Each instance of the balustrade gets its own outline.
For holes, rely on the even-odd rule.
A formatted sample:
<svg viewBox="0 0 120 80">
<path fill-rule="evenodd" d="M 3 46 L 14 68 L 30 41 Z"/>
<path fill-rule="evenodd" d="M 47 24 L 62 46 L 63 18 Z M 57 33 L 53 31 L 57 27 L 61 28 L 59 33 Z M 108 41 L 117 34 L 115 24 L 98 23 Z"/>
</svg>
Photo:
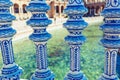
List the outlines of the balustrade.
<svg viewBox="0 0 120 80">
<path fill-rule="evenodd" d="M 3 62 L 3 66 L 0 73 L 0 80 L 19 80 L 20 78 L 20 74 L 22 73 L 22 69 L 16 64 L 14 58 L 14 54 L 12 44 L 12 40 L 13 34 L 14 36 L 16 32 L 15 30 L 11 28 L 12 20 L 15 20 L 15 17 L 14 16 L 10 14 L 10 8 L 9 10 L 10 6 L 14 5 L 12 4 L 13 3 L 9 1 L 11 0 L 0 0 L 0 45 L 2 54 Z"/>
<path fill-rule="evenodd" d="M 54 80 L 54 74 L 48 69 L 47 58 L 47 42 L 51 37 L 51 35 L 46 31 L 46 27 L 53 22 L 47 18 L 46 13 L 49 9 L 49 6 L 47 5 L 45 0 L 31 0 L 29 5 L 27 6 L 27 10 L 31 12 L 32 14 L 32 18 L 31 16 L 30 20 L 27 21 L 27 24 L 31 26 L 33 28 L 34 32 L 30 35 L 30 39 L 35 43 L 36 49 L 36 56 L 37 68 L 35 72 L 32 76 L 31 79 L 34 80 Z"/>
<path fill-rule="evenodd" d="M 31 0 L 28 6 L 26 8 L 28 12 L 29 10 L 32 14 L 31 18 L 27 22 L 27 24 L 33 28 L 33 32 L 30 36 L 30 39 L 35 43 L 36 49 L 36 59 L 37 67 L 35 73 L 31 76 L 31 80 L 54 80 L 55 75 L 53 73 L 48 67 L 47 56 L 47 41 L 51 38 L 51 34 L 50 34 L 46 31 L 46 27 L 53 22 L 47 18 L 46 12 L 49 10 L 49 6 L 47 5 L 45 0 Z M 64 80 L 87 80 L 87 79 L 83 73 L 82 73 L 80 65 L 80 49 L 83 43 L 85 42 L 86 38 L 82 35 L 82 31 L 86 28 L 88 24 L 84 21 L 82 17 L 87 11 L 87 10 L 84 6 L 83 0 L 69 0 L 69 2 L 65 10 L 64 11 L 68 16 L 68 20 L 62 25 L 68 30 L 69 34 L 65 38 L 70 47 L 70 70 L 66 76 L 65 76 Z M 102 16 L 104 16 L 104 23 L 100 28 L 103 32 L 103 38 L 101 42 L 105 48 L 105 61 L 104 72 L 99 79 L 100 80 L 119 80 L 116 74 L 116 61 L 118 50 L 120 46 L 120 5 L 119 0 L 106 0 L 106 6 L 104 10 L 102 12 Z M 13 5 L 11 1 L 9 0 L 0 0 L 0 44 L 3 62 L 3 66 L 0 73 L 0 80 L 20 80 L 20 76 L 22 72 L 22 69 L 15 63 L 13 47 L 12 46 L 12 37 L 15 35 L 16 31 L 12 28 L 10 27 L 12 23 L 12 21 L 16 19 L 15 18 L 14 16 L 10 14 L 10 9 L 8 8 Z"/>
<path fill-rule="evenodd" d="M 102 76 L 101 76 L 99 80 L 119 80 L 116 74 L 116 62 L 118 50 L 120 47 L 120 24 L 119 20 L 120 22 L 120 7 L 119 0 L 106 0 L 106 6 L 104 10 L 102 12 L 102 17 L 103 15 L 105 19 L 103 20 L 105 20 L 104 24 L 99 28 L 104 32 L 103 39 L 102 38 L 101 42 L 105 48 L 105 61 L 104 72 Z"/>
<path fill-rule="evenodd" d="M 64 27 L 68 30 L 70 34 L 66 37 L 65 36 L 65 41 L 67 41 L 70 47 L 70 70 L 68 74 L 66 76 L 64 80 L 87 80 L 87 79 L 83 73 L 82 72 L 80 66 L 80 49 L 81 45 L 85 42 L 86 38 L 82 35 L 82 30 L 85 29 L 88 24 L 82 19 L 82 17 L 87 11 L 87 10 L 84 6 L 83 0 L 69 0 L 69 2 L 65 10 L 64 11 L 69 17 L 66 23 L 64 23 Z"/>
</svg>

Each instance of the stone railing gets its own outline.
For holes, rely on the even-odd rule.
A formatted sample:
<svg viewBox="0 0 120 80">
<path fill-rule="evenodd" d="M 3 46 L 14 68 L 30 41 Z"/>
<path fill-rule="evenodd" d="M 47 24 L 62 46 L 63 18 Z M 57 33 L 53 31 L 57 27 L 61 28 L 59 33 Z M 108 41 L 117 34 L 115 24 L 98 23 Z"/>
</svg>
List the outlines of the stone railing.
<svg viewBox="0 0 120 80">
<path fill-rule="evenodd" d="M 33 29 L 33 33 L 30 35 L 30 39 L 35 43 L 36 49 L 36 58 L 37 68 L 35 72 L 31 77 L 30 79 L 33 80 L 54 80 L 55 78 L 55 74 L 48 68 L 47 61 L 47 42 L 51 37 L 51 35 L 46 31 L 46 27 L 53 22 L 47 18 L 46 13 L 49 9 L 49 6 L 47 5 L 45 0 L 31 0 L 30 4 L 25 8 L 32 13 L 32 17 L 27 22 L 27 24 L 31 26 Z M 80 51 L 81 45 L 85 42 L 85 38 L 82 34 L 83 29 L 87 27 L 88 24 L 84 21 L 82 17 L 87 11 L 87 10 L 84 6 L 83 0 L 69 0 L 69 2 L 65 10 L 64 11 L 69 17 L 67 21 L 63 24 L 70 34 L 66 37 L 65 36 L 65 41 L 67 41 L 70 47 L 70 70 L 66 76 L 65 76 L 64 80 L 87 80 L 87 78 L 82 72 L 80 66 Z M 103 38 L 101 42 L 105 48 L 105 61 L 104 72 L 100 78 L 98 79 L 101 80 L 119 80 L 116 74 L 116 59 L 119 47 L 120 47 L 120 36 L 119 38 L 120 30 L 120 5 L 118 0 L 106 0 L 106 6 L 102 13 L 102 16 L 104 16 L 104 23 L 100 28 L 103 32 L 104 33 Z M 10 27 L 12 23 L 12 20 L 15 20 L 15 17 L 10 14 L 10 10 L 9 9 L 11 5 L 12 7 L 12 2 L 9 0 L 0 0 L 0 44 L 2 54 L 3 62 L 3 68 L 1 69 L 0 76 L 0 80 L 20 80 L 20 76 L 22 72 L 22 69 L 15 63 L 14 56 L 14 52 L 12 46 L 12 38 L 16 31 Z"/>
</svg>

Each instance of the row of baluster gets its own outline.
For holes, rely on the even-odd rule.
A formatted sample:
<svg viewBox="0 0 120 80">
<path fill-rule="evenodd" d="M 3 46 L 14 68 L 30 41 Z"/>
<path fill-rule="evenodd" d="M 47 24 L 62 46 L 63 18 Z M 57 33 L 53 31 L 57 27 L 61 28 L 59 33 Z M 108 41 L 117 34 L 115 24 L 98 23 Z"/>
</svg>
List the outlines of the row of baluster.
<svg viewBox="0 0 120 80">
<path fill-rule="evenodd" d="M 47 18 L 46 12 L 51 8 L 47 5 L 45 0 L 31 0 L 29 4 L 26 8 L 26 10 L 32 13 L 32 14 L 31 18 L 27 21 L 27 24 L 33 28 L 33 32 L 30 36 L 30 39 L 35 43 L 36 49 L 36 58 L 37 68 L 35 72 L 31 77 L 30 79 L 33 80 L 54 80 L 55 75 L 54 74 L 48 67 L 47 62 L 47 41 L 51 38 L 51 34 L 50 34 L 46 31 L 46 27 L 53 22 Z M 84 6 L 83 0 L 69 0 L 69 2 L 65 10 L 64 9 L 64 13 L 68 15 L 68 20 L 62 25 L 68 30 L 69 34 L 65 37 L 65 41 L 69 44 L 70 48 L 70 70 L 66 76 L 65 76 L 64 80 L 87 80 L 86 76 L 83 74 L 80 68 L 80 50 L 81 46 L 85 41 L 86 39 L 84 35 L 82 35 L 82 31 L 89 25 L 83 20 L 82 16 L 88 11 Z M 105 59 L 104 72 L 100 78 L 98 79 L 101 80 L 118 80 L 118 78 L 116 74 L 116 61 L 118 50 L 120 46 L 120 35 L 119 37 L 120 31 L 120 5 L 119 0 L 106 0 L 106 6 L 101 15 L 104 16 L 104 24 L 100 26 L 100 28 L 103 32 L 103 39 L 101 39 L 101 42 L 105 48 Z M 16 19 L 15 18 L 14 16 L 10 14 L 10 10 L 8 9 L 12 6 L 12 2 L 9 0 L 0 0 L 0 45 L 2 54 L 3 62 L 3 67 L 1 70 L 0 76 L 0 80 L 20 80 L 20 76 L 22 72 L 22 69 L 15 63 L 13 50 L 12 47 L 12 40 L 13 34 L 14 36 L 16 32 L 12 27 L 11 29 L 12 21 Z"/>
</svg>

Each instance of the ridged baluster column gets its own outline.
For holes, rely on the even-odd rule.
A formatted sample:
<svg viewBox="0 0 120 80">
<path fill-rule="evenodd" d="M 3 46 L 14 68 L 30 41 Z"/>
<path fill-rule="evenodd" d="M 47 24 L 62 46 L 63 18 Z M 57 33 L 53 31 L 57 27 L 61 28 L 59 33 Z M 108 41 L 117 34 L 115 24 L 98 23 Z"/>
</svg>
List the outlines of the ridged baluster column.
<svg viewBox="0 0 120 80">
<path fill-rule="evenodd" d="M 87 10 L 84 6 L 83 0 L 69 0 L 69 2 L 65 10 L 63 11 L 68 15 L 68 19 L 67 22 L 63 24 L 65 28 L 69 31 L 70 34 L 66 37 L 65 36 L 65 41 L 67 41 L 70 47 L 70 70 L 68 74 L 66 76 L 64 80 L 85 80 L 87 79 L 81 71 L 80 64 L 80 48 L 83 43 L 84 43 L 86 38 L 82 35 L 82 33 L 83 29 L 87 27 L 88 24 L 84 21 L 82 17 L 87 11 Z"/>
<path fill-rule="evenodd" d="M 30 35 L 30 39 L 35 43 L 36 47 L 36 56 L 37 68 L 34 74 L 32 75 L 31 80 L 54 80 L 54 76 L 52 72 L 48 69 L 47 60 L 47 48 L 46 46 L 47 42 L 51 37 L 51 35 L 46 31 L 46 27 L 53 22 L 47 18 L 46 13 L 49 9 L 49 6 L 47 5 L 45 0 L 32 0 L 29 5 L 28 7 L 27 5 L 27 10 L 31 12 L 32 14 L 32 16 L 30 20 L 26 22 L 28 23 L 27 24 L 31 26 L 33 28 L 34 32 Z"/>
<path fill-rule="evenodd" d="M 105 62 L 104 71 L 103 75 L 98 79 L 101 80 L 119 80 L 116 74 L 116 62 L 118 50 L 120 47 L 120 4 L 119 0 L 106 0 L 106 6 L 102 13 L 102 16 L 104 16 L 105 20 L 104 24 L 101 27 L 101 31 L 102 29 L 104 36 L 103 34 L 103 39 L 101 41 L 103 45 L 105 48 Z"/>
<path fill-rule="evenodd" d="M 13 3 L 9 1 L 11 0 L 0 0 L 0 44 L 3 61 L 3 65 L 4 63 L 2 70 L 1 68 L 0 76 L 0 80 L 20 80 L 20 75 L 22 71 L 20 67 L 19 69 L 19 67 L 15 62 L 14 58 L 14 54 L 12 44 L 12 38 L 15 34 L 17 32 L 13 29 L 12 29 L 11 25 L 13 20 L 15 20 L 15 17 L 14 16 L 10 14 L 10 8 L 9 10 L 10 6 L 14 5 L 12 4 Z"/>
</svg>

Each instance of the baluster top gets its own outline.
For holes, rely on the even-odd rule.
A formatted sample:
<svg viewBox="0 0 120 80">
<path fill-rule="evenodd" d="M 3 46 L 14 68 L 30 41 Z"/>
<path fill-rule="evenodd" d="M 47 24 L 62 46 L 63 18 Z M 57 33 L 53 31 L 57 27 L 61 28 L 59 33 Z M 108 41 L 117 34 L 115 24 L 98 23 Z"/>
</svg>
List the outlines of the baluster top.
<svg viewBox="0 0 120 80">
<path fill-rule="evenodd" d="M 102 11 L 101 15 L 104 16 L 104 24 L 100 26 L 100 29 L 104 32 L 103 39 L 101 41 L 104 46 L 104 47 L 111 48 L 119 48 L 120 46 L 120 35 L 119 37 L 120 31 L 120 4 L 119 0 L 106 0 L 106 6 L 104 10 Z"/>
<path fill-rule="evenodd" d="M 105 8 L 102 12 L 101 15 L 105 17 L 112 17 L 110 18 L 115 17 L 120 17 L 120 1 L 118 0 L 106 0 L 106 4 Z"/>
<path fill-rule="evenodd" d="M 51 25 L 52 21 L 48 19 L 47 14 L 46 16 L 46 12 L 50 9 L 49 5 L 46 5 L 48 4 L 44 1 L 46 0 L 32 0 L 26 8 L 28 12 L 29 10 L 32 14 L 32 18 L 31 16 L 30 20 L 26 21 L 28 22 L 26 23 L 32 27 L 34 31 L 32 35 L 31 34 L 30 39 L 34 41 L 35 42 L 44 42 L 51 38 L 51 35 L 47 32 L 46 28 L 50 23 Z"/>
<path fill-rule="evenodd" d="M 17 32 L 15 30 L 11 28 L 12 21 L 16 19 L 15 16 L 14 16 L 10 14 L 10 10 L 9 9 L 11 5 L 12 7 L 13 3 L 9 0 L 0 0 L 0 38 L 4 38 L 11 37 Z"/>
</svg>

